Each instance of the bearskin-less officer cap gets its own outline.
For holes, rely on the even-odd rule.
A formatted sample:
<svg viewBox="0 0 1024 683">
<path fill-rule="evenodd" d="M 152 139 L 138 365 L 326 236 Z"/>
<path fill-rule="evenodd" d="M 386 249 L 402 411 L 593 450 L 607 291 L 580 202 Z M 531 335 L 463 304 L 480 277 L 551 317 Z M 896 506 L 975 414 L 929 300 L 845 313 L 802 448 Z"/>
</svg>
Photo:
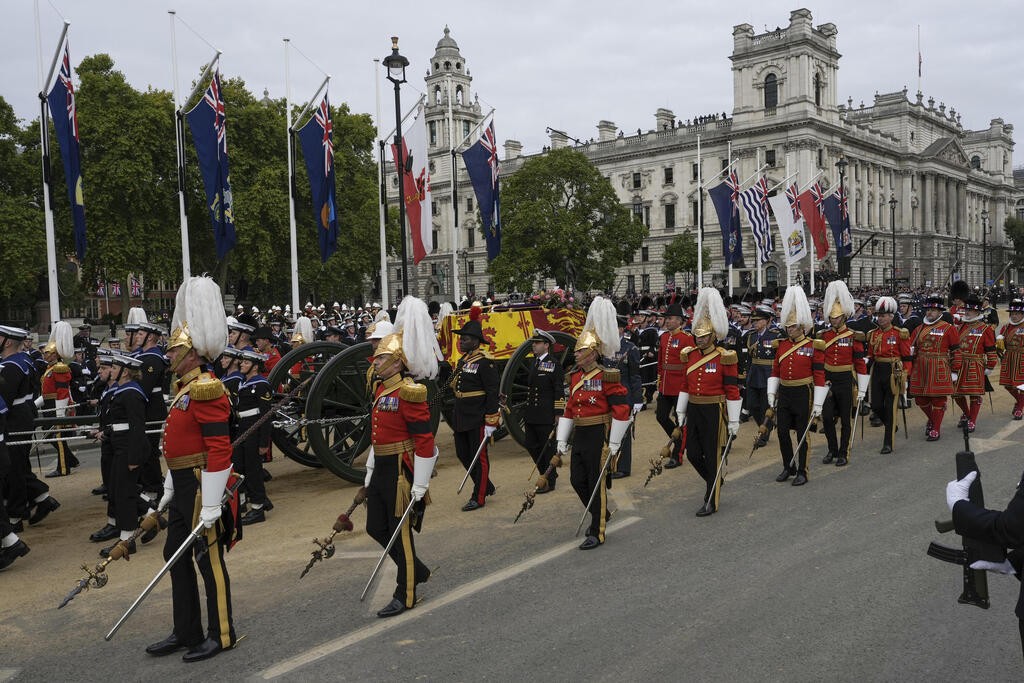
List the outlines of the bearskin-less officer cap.
<svg viewBox="0 0 1024 683">
<path fill-rule="evenodd" d="M 11 340 L 18 341 L 22 341 L 28 337 L 28 330 L 12 326 L 0 325 L 0 337 Z"/>
<path fill-rule="evenodd" d="M 111 363 L 120 367 L 130 369 L 140 369 L 142 365 L 142 361 L 136 357 L 116 352 L 111 352 Z"/>
<path fill-rule="evenodd" d="M 239 350 L 238 353 L 239 360 L 244 360 L 260 364 L 264 363 L 269 357 L 269 355 L 250 349 Z"/>
<path fill-rule="evenodd" d="M 663 314 L 665 317 L 672 316 L 677 316 L 685 319 L 687 316 L 682 307 L 679 303 L 673 303 L 668 306 Z"/>
<path fill-rule="evenodd" d="M 534 329 L 533 335 L 530 340 L 532 342 L 544 342 L 553 345 L 556 343 L 555 339 L 550 332 L 537 328 L 539 329 Z"/>
<path fill-rule="evenodd" d="M 757 306 L 751 314 L 753 319 L 771 320 L 774 316 L 774 310 L 769 306 L 761 304 Z"/>
</svg>

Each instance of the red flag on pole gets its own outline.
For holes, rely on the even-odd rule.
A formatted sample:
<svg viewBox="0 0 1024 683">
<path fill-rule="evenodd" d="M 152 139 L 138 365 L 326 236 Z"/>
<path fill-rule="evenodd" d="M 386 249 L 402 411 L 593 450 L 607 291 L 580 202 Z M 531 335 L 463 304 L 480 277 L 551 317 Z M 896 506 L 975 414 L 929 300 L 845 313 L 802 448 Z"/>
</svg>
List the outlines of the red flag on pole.
<svg viewBox="0 0 1024 683">
<path fill-rule="evenodd" d="M 824 259 L 829 250 L 822 192 L 819 184 L 815 183 L 811 188 L 800 194 L 798 199 L 801 213 L 811 235 L 815 250 L 815 257 L 819 260 Z"/>
</svg>

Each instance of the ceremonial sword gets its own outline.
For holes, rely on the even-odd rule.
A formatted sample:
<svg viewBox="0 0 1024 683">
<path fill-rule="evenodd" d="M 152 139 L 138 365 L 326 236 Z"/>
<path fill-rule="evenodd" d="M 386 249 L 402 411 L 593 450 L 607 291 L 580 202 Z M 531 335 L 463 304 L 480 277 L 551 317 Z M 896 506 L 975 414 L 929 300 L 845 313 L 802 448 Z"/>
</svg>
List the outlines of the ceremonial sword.
<svg viewBox="0 0 1024 683">
<path fill-rule="evenodd" d="M 390 551 L 402 530 L 417 500 L 412 496 L 409 503 L 404 512 L 381 557 L 378 561 L 360 597 L 361 603 L 365 598 L 384 561 L 388 556 Z"/>
<path fill-rule="evenodd" d="M 467 468 L 466 473 L 456 493 L 461 493 L 466 483 L 470 476 L 472 470 L 481 456 L 482 451 L 486 446 L 489 440 L 489 437 L 483 438 L 469 467 Z"/>
</svg>

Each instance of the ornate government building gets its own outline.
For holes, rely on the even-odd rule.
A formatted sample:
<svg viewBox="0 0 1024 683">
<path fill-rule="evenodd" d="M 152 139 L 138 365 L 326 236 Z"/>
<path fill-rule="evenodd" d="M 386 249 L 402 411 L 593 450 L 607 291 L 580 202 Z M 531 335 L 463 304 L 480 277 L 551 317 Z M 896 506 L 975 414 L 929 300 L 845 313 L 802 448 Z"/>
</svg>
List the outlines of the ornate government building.
<svg viewBox="0 0 1024 683">
<path fill-rule="evenodd" d="M 1016 282 L 1017 274 L 1007 270 L 1014 249 L 1002 230 L 1007 215 L 1024 216 L 1024 181 L 1015 186 L 1012 164 L 1013 126 L 996 117 L 985 130 L 965 130 L 954 107 L 906 90 L 875 95 L 872 102 L 839 101 L 837 27 L 830 22 L 814 26 L 810 10 L 794 10 L 786 27 L 758 35 L 748 23 L 733 27 L 732 67 L 735 97 L 730 111 L 696 120 L 679 120 L 671 110 L 657 109 L 652 130 L 624 134 L 616 123 L 600 120 L 594 140 L 572 142 L 609 178 L 623 203 L 650 229 L 642 248 L 619 272 L 620 289 L 660 291 L 666 282 L 661 266 L 664 247 L 684 230 L 696 235 L 698 220 L 697 146 L 700 139 L 703 179 L 708 180 L 728 164 L 729 150 L 742 180 L 764 164 L 770 186 L 795 172 L 801 185 L 818 175 L 823 186 L 835 188 L 844 167 L 854 245 L 850 285 L 886 284 L 892 276 L 894 243 L 897 281 L 912 286 L 943 286 L 957 272 L 972 286 L 1002 277 Z M 487 113 L 469 93 L 473 78 L 447 27 L 425 76 L 435 232 L 435 252 L 410 272 L 411 292 L 434 300 L 453 299 L 454 269 L 458 269 L 459 291 L 479 294 L 502 287 L 490 281 L 473 193 L 460 159 L 457 169 L 457 230 L 451 187 L 450 131 L 457 145 Z M 705 264 L 704 282 L 725 283 L 720 234 L 710 201 L 704 201 L 704 235 L 713 258 Z M 732 283 L 739 288 L 754 280 L 755 249 L 744 217 L 746 269 L 735 269 Z M 513 174 L 529 157 L 516 140 L 505 140 L 501 175 Z M 762 274 L 764 287 L 786 283 L 786 267 L 778 248 Z M 389 261 L 389 288 L 393 299 L 400 289 L 400 263 Z M 558 131 L 551 132 L 550 149 L 568 146 L 570 139 Z M 834 246 L 815 270 L 835 270 Z M 808 278 L 806 258 L 792 274 L 794 282 Z M 397 184 L 392 173 L 388 183 L 393 203 Z M 675 275 L 681 285 L 686 274 Z"/>
</svg>

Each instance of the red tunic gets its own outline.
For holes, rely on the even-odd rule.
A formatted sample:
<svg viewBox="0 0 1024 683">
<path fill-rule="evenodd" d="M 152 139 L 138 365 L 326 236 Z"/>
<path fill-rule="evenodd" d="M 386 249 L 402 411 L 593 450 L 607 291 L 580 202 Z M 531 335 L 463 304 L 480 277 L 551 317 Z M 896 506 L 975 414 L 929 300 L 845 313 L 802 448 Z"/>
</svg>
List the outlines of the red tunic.
<svg viewBox="0 0 1024 683">
<path fill-rule="evenodd" d="M 276 364 L 281 360 L 281 356 L 277 348 L 272 346 L 268 354 L 268 358 L 265 362 L 265 368 L 267 376 L 271 372 Z"/>
<path fill-rule="evenodd" d="M 1020 324 L 1007 323 L 1000 329 L 999 334 L 1004 350 L 1000 365 L 999 383 L 1003 386 L 1010 386 L 1015 387 L 1024 382 L 1024 321 Z"/>
<path fill-rule="evenodd" d="M 995 350 L 995 334 L 993 328 L 982 320 L 961 323 L 958 331 L 960 342 L 961 366 L 954 393 L 958 395 L 975 395 L 980 396 L 985 393 L 985 370 L 995 368 L 998 359 Z"/>
<path fill-rule="evenodd" d="M 566 404 L 564 416 L 578 421 L 577 423 L 597 424 L 600 417 L 611 414 L 611 418 L 624 421 L 630 418 L 630 408 L 628 390 L 621 384 L 619 370 L 599 367 L 586 371 L 576 368 L 571 374 L 570 383 L 570 396 Z"/>
<path fill-rule="evenodd" d="M 924 322 L 915 328 L 911 343 L 911 354 L 913 361 L 910 378 L 909 392 L 915 396 L 941 397 L 951 395 L 954 390 L 951 374 L 959 372 L 961 367 L 961 360 L 959 348 L 959 336 L 954 326 L 940 319 L 930 324 Z"/>
<path fill-rule="evenodd" d="M 815 341 L 808 337 L 804 337 L 795 343 L 788 338 L 778 340 L 776 344 L 776 350 L 772 368 L 772 376 L 780 379 L 782 386 L 793 386 L 805 384 L 812 384 L 819 387 L 825 386 L 824 355 L 824 343 L 820 340 Z"/>
<path fill-rule="evenodd" d="M 863 335 L 844 326 L 838 332 L 830 327 L 820 334 L 820 338 L 824 343 L 824 360 L 826 372 L 850 372 L 860 375 L 867 373 L 865 359 L 865 345 L 863 341 Z"/>
<path fill-rule="evenodd" d="M 44 399 L 51 400 L 70 399 L 70 386 L 72 377 L 70 369 L 68 365 L 62 362 L 56 362 L 49 365 L 43 375 L 41 382 L 41 394 Z"/>
<path fill-rule="evenodd" d="M 904 373 L 909 375 L 912 367 L 911 360 L 911 347 L 909 339 L 909 335 L 905 329 L 891 326 L 887 329 L 876 328 L 870 331 L 868 338 L 867 348 L 870 358 L 876 363 L 902 364 Z"/>
<path fill-rule="evenodd" d="M 385 455 L 401 454 L 406 467 L 413 468 L 412 455 L 431 459 L 434 454 L 434 436 L 431 430 L 429 405 L 426 400 L 427 392 L 425 386 L 397 375 L 377 384 L 371 418 L 371 440 L 376 454 Z"/>
<path fill-rule="evenodd" d="M 696 347 L 689 347 L 683 357 L 686 368 L 681 392 L 690 394 L 690 401 L 694 403 L 702 403 L 707 401 L 694 401 L 694 397 L 718 398 L 720 401 L 740 399 L 737 358 L 736 352 L 717 347 L 710 348 L 707 353 Z"/>
<path fill-rule="evenodd" d="M 693 336 L 679 328 L 672 332 L 666 332 L 659 337 L 658 367 L 658 393 L 665 396 L 677 396 L 681 390 L 685 365 L 681 355 L 684 348 L 694 346 L 695 342 Z"/>
<path fill-rule="evenodd" d="M 188 373 L 178 381 L 176 397 L 173 401 L 165 424 L 163 442 L 164 456 L 170 468 L 175 469 L 172 463 L 176 459 L 202 454 L 206 454 L 206 469 L 212 472 L 225 470 L 231 467 L 232 448 L 229 434 L 230 402 L 221 382 L 210 373 L 197 369 Z"/>
</svg>

